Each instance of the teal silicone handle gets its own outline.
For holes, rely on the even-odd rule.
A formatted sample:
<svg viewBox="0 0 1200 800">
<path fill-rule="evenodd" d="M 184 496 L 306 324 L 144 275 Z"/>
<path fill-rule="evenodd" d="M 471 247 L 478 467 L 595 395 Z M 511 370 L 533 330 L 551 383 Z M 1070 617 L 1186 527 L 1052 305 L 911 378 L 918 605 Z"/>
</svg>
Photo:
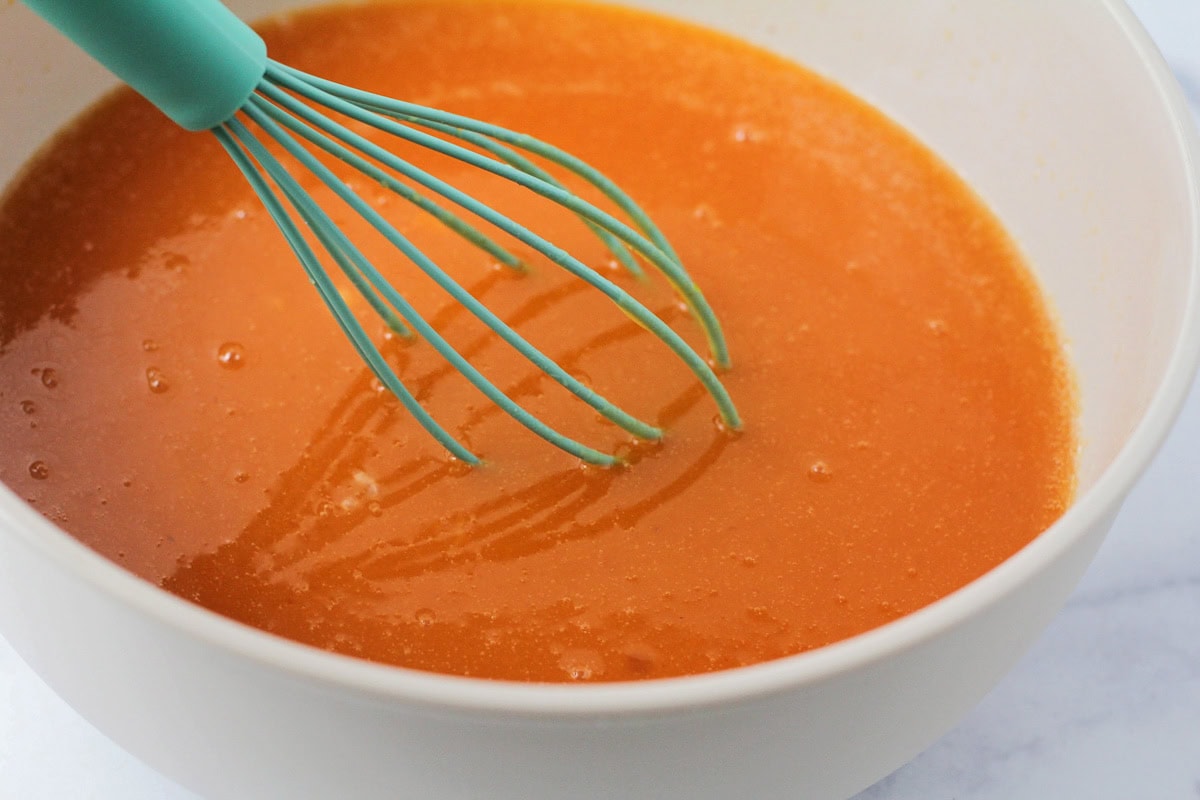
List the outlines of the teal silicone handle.
<svg viewBox="0 0 1200 800">
<path fill-rule="evenodd" d="M 254 90 L 264 74 L 267 60 L 264 40 L 217 0 L 23 0 L 27 5 L 187 130 L 203 130 L 215 127 L 232 117 Z"/>
</svg>

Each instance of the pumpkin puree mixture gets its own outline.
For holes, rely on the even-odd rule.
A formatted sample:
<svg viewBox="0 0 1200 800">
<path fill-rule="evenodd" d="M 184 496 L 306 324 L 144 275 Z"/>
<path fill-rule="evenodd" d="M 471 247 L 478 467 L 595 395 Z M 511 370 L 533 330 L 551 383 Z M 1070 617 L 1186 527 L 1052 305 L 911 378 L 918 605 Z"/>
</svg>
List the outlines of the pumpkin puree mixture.
<svg viewBox="0 0 1200 800">
<path fill-rule="evenodd" d="M 1047 308 L 1011 240 L 968 188 L 929 151 L 871 107 L 801 68 L 726 37 L 637 12 L 573 3 L 417 1 L 310 11 L 262 26 L 273 57 L 321 76 L 526 131 L 589 160 L 630 192 L 666 232 L 722 320 L 736 365 L 723 377 L 747 423 L 740 435 L 721 430 L 712 402 L 680 361 L 597 292 L 519 246 L 528 274 L 501 268 L 384 189 L 346 173 L 353 185 L 470 290 L 556 360 L 634 414 L 668 429 L 663 443 L 638 445 L 516 356 L 306 175 L 306 185 L 412 302 L 500 388 L 569 434 L 628 457 L 627 468 L 589 469 L 512 422 L 423 344 L 390 337 L 359 297 L 348 295 L 400 375 L 441 422 L 487 461 L 475 470 L 452 461 L 382 389 L 343 337 L 267 215 L 212 136 L 184 133 L 126 89 L 109 96 L 50 144 L 9 191 L 0 213 L 0 480 L 80 540 L 143 578 L 233 619 L 324 649 L 422 670 L 523 681 L 614 681 L 707 672 L 803 652 L 873 628 L 952 592 L 1013 554 L 1060 516 L 1072 497 L 1075 446 L 1071 378 Z M 387 145 L 533 227 L 632 291 L 704 352 L 703 334 L 660 278 L 641 283 L 617 270 L 601 244 L 570 214 L 445 159 Z"/>
</svg>

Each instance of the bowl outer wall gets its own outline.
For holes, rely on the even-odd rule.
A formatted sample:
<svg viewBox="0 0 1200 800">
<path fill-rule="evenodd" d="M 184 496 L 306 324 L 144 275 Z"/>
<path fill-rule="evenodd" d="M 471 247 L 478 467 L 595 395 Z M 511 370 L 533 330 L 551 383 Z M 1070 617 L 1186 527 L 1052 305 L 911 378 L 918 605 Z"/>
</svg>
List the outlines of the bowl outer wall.
<svg viewBox="0 0 1200 800">
<path fill-rule="evenodd" d="M 67 537 L 6 491 L 0 492 L 0 628 L 27 661 L 69 702 L 122 745 L 185 785 L 212 797 L 338 796 L 537 797 L 544 796 L 845 797 L 903 762 L 957 720 L 1012 664 L 1063 601 L 1092 556 L 1123 497 L 1164 436 L 1184 397 L 1198 354 L 1195 193 L 1187 114 L 1160 61 L 1128 13 L 1116 4 L 1082 6 L 1065 0 L 1045 5 L 1059 14 L 1088 17 L 1082 28 L 1118 38 L 1143 71 L 1130 77 L 1132 102 L 1151 104 L 1149 142 L 1164 143 L 1161 157 L 1183 176 L 1166 199 L 1181 215 L 1140 253 L 1177 272 L 1173 306 L 1164 308 L 1166 344 L 1148 339 L 1140 360 L 1155 366 L 1146 394 L 1112 408 L 1120 434 L 1079 503 L 1059 524 L 1012 560 L 962 591 L 906 619 L 823 651 L 728 673 L 632 686 L 546 687 L 497 684 L 424 675 L 365 664 L 274 639 L 197 609 L 135 579 Z M 942 152 L 938 131 L 924 131 L 919 119 L 852 77 L 846 81 L 907 123 Z M 9 8 L 0 8 L 0 37 L 11 19 L 27 42 L 44 41 L 47 53 L 63 47 Z M 912 3 L 913 14 L 936 12 L 938 3 Z M 687 12 L 703 16 L 714 3 L 699 2 Z M 971 177 L 970 159 L 949 159 Z M 1023 245 L 1022 219 L 1012 224 Z"/>
<path fill-rule="evenodd" d="M 131 614 L 128 606 L 48 559 L 17 552 L 8 539 L 0 540 L 0 625 L 21 654 L 66 700 L 119 744 L 183 785 L 211 798 L 391 798 L 400 796 L 513 800 L 529 798 L 847 798 L 902 764 L 958 720 L 1011 666 L 1055 612 L 1091 559 L 1111 520 L 1105 519 L 1086 532 L 1017 590 L 935 635 L 809 680 L 776 680 L 774 687 L 720 700 L 721 691 L 694 703 L 634 712 L 554 713 L 554 696 L 569 693 L 529 687 L 546 696 L 546 711 L 469 710 L 347 687 L 217 647 L 155 616 Z M 42 604 L 35 612 L 18 602 L 33 597 Z"/>
</svg>

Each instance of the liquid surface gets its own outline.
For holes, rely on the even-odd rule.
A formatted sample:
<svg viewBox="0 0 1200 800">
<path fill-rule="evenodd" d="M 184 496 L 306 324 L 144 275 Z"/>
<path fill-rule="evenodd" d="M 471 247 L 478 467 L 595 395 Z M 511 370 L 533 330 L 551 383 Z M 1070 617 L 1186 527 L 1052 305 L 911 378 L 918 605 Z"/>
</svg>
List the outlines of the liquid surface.
<svg viewBox="0 0 1200 800">
<path fill-rule="evenodd" d="M 597 293 L 519 247 L 530 274 L 507 272 L 363 178 L 350 181 L 467 287 L 568 369 L 669 435 L 660 445 L 636 445 L 523 362 L 329 198 L 305 182 L 421 312 L 509 395 L 590 444 L 628 455 L 628 469 L 587 469 L 508 419 L 422 344 L 398 341 L 354 301 L 400 374 L 441 421 L 488 463 L 473 471 L 453 462 L 380 387 L 343 338 L 270 221 L 212 136 L 185 134 L 126 91 L 107 99 L 49 147 L 10 191 L 0 214 L 0 479 L 74 536 L 151 582 L 239 621 L 325 649 L 425 670 L 528 681 L 614 681 L 712 671 L 801 652 L 865 631 L 919 608 L 972 580 L 1025 545 L 1063 512 L 1071 496 L 1074 446 L 1070 378 L 1039 292 L 1003 231 L 945 165 L 874 110 L 815 76 L 745 45 L 659 18 L 580 4 L 412 2 L 319 11 L 265 26 L 274 58 L 336 80 L 522 129 L 586 158 L 628 189 L 668 234 L 723 321 L 736 365 L 724 378 L 747 423 L 736 437 L 713 422 L 716 411 L 687 369 Z M 627 287 L 703 351 L 703 335 L 660 279 L 643 285 L 615 270 L 602 246 L 574 219 L 458 166 L 415 154 L 431 170 L 513 214 Z"/>
</svg>

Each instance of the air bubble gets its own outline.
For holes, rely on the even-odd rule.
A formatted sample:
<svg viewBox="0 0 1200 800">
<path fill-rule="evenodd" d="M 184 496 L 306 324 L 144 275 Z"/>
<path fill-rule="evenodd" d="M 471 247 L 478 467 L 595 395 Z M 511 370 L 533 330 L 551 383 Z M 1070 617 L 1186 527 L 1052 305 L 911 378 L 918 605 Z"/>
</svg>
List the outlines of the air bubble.
<svg viewBox="0 0 1200 800">
<path fill-rule="evenodd" d="M 375 517 L 381 517 L 383 514 L 383 506 L 377 501 L 372 501 L 367 504 L 368 513 Z"/>
<path fill-rule="evenodd" d="M 164 393 L 168 391 L 170 387 L 166 378 L 160 370 L 154 367 L 151 367 L 146 370 L 146 376 L 147 384 L 151 392 L 158 394 Z"/>
<path fill-rule="evenodd" d="M 833 478 L 833 473 L 830 467 L 824 461 L 816 461 L 810 467 L 808 471 L 808 478 L 812 481 L 818 483 L 824 483 L 829 481 Z"/>
<path fill-rule="evenodd" d="M 147 338 L 143 340 L 141 345 L 144 352 L 154 352 L 159 349 L 159 345 L 155 340 Z"/>
<path fill-rule="evenodd" d="M 460 459 L 451 457 L 446 464 L 446 470 L 448 475 L 452 477 L 465 477 L 471 475 L 474 471 L 473 466 L 469 463 Z"/>
<path fill-rule="evenodd" d="M 755 143 L 763 141 L 766 137 L 765 133 L 752 125 L 743 123 L 734 127 L 732 134 L 733 140 L 738 143 Z"/>
<path fill-rule="evenodd" d="M 701 203 L 692 208 L 692 217 L 712 229 L 720 229 L 725 227 L 725 223 L 723 218 L 712 205 L 705 203 Z"/>
<path fill-rule="evenodd" d="M 570 679 L 579 681 L 588 680 L 601 675 L 604 670 L 604 662 L 602 657 L 598 652 L 591 650 L 573 649 L 564 651 L 558 662 L 559 667 L 565 672 Z"/>
<path fill-rule="evenodd" d="M 49 477 L 50 473 L 49 466 L 42 461 L 38 460 L 31 463 L 28 468 L 30 476 L 36 480 L 44 480 Z"/>
<path fill-rule="evenodd" d="M 217 360 L 220 365 L 229 369 L 238 369 L 244 365 L 245 351 L 244 347 L 240 343 L 234 342 L 228 342 L 223 344 L 218 348 L 217 355 Z"/>
<path fill-rule="evenodd" d="M 250 480 L 250 476 L 247 472 L 243 471 L 239 471 L 234 474 L 233 479 L 236 483 L 240 484 L 245 483 Z"/>
<path fill-rule="evenodd" d="M 765 606 L 751 606 L 746 609 L 747 616 L 756 621 L 765 622 L 769 622 L 774 621 L 769 609 Z"/>
<path fill-rule="evenodd" d="M 418 624 L 423 627 L 430 627 L 436 620 L 436 614 L 434 610 L 429 608 L 421 608 L 416 611 L 414 616 Z"/>
<path fill-rule="evenodd" d="M 41 383 L 47 388 L 52 389 L 58 386 L 59 381 L 56 371 L 52 368 L 46 368 L 41 371 L 40 377 Z"/>
<path fill-rule="evenodd" d="M 36 411 L 36 404 L 31 400 L 25 400 L 20 402 L 20 407 L 23 413 L 30 415 L 34 414 Z"/>
</svg>

